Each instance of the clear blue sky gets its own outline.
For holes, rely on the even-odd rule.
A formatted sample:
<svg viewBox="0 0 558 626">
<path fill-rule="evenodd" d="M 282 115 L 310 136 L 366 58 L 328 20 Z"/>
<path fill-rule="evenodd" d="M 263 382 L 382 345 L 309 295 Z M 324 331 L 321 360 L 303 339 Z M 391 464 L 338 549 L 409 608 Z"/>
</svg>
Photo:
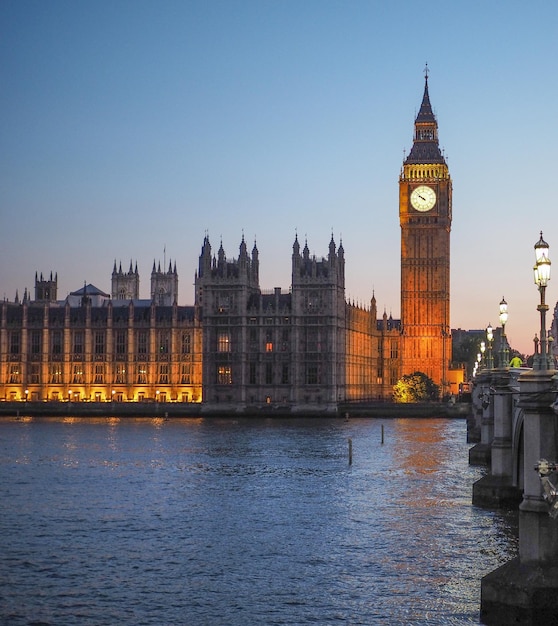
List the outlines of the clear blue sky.
<svg viewBox="0 0 558 626">
<path fill-rule="evenodd" d="M 11 299 L 27 287 L 33 295 L 35 272 L 58 272 L 60 299 L 87 282 L 109 292 L 113 261 L 139 264 L 142 297 L 148 297 L 152 262 L 177 261 L 181 305 L 194 303 L 193 278 L 205 232 L 216 252 L 222 239 L 227 256 L 236 258 L 243 232 L 250 248 L 258 241 L 261 288 L 289 287 L 294 233 L 319 257 L 325 256 L 332 231 L 337 244 L 342 236 L 346 257 L 347 298 L 367 304 L 374 289 L 380 311 L 400 315 L 400 232 L 398 218 L 398 178 L 404 154 L 412 145 L 413 122 L 422 98 L 425 65 L 428 61 L 430 95 L 454 185 L 453 201 L 451 327 L 473 329 L 498 324 L 498 303 L 504 295 L 509 305 L 508 335 L 512 346 L 529 354 L 539 325 L 538 294 L 532 280 L 533 247 L 542 228 L 556 269 L 547 292 L 552 311 L 558 297 L 558 210 L 556 175 L 558 140 L 558 3 L 554 1 L 364 1 L 354 0 L 50 1 L 4 0 L 0 5 L 0 297 Z"/>
</svg>

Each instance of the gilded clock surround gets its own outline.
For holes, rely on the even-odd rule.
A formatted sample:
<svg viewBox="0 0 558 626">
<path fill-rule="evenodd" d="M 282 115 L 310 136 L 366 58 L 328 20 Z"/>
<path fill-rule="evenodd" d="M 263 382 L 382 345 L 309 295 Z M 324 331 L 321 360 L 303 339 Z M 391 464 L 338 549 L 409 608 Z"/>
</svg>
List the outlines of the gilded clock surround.
<svg viewBox="0 0 558 626">
<path fill-rule="evenodd" d="M 415 210 L 422 212 L 430 211 L 434 206 L 436 202 L 436 193 L 432 187 L 425 185 L 420 185 L 412 190 L 410 198 L 411 204 Z"/>
</svg>

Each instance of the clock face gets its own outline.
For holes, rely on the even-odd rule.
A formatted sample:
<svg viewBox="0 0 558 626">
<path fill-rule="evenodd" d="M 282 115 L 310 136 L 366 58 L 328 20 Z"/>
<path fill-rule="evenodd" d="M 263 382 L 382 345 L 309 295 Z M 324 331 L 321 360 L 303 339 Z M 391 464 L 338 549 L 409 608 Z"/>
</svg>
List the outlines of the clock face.
<svg viewBox="0 0 558 626">
<path fill-rule="evenodd" d="M 410 198 L 412 207 L 419 211 L 426 212 L 433 208 L 436 202 L 436 194 L 433 189 L 425 185 L 421 185 L 413 190 Z"/>
</svg>

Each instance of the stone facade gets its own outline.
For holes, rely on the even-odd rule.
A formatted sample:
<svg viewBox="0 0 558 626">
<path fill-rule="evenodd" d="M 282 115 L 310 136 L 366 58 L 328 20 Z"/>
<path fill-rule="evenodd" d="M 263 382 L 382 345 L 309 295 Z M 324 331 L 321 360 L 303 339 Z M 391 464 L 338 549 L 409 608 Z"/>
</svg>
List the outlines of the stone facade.
<svg viewBox="0 0 558 626">
<path fill-rule="evenodd" d="M 133 299 L 126 300 L 114 299 L 91 285 L 69 294 L 65 301 L 55 301 L 51 297 L 56 291 L 35 290 L 45 296 L 41 299 L 0 303 L 0 400 L 59 401 L 162 401 L 201 402 L 201 332 L 197 313 L 193 306 L 157 305 L 154 301 Z"/>
<path fill-rule="evenodd" d="M 249 256 L 245 240 L 241 241 L 238 258 L 228 260 L 221 244 L 216 258 L 212 257 L 210 241 L 205 237 L 196 276 L 196 304 L 203 312 L 203 398 L 208 407 L 260 408 L 266 406 L 305 411 L 313 409 L 335 410 L 339 401 L 390 397 L 390 379 L 399 350 L 384 351 L 390 340 L 399 343 L 399 331 L 396 323 L 377 325 L 375 299 L 367 310 L 345 302 L 345 263 L 343 245 L 337 247 L 332 236 L 327 257 L 318 259 L 310 255 L 307 242 L 302 250 L 296 237 L 292 252 L 292 281 L 288 294 L 277 288 L 271 291 L 261 290 L 259 283 L 259 253 L 255 244 Z"/>
<path fill-rule="evenodd" d="M 264 408 L 297 411 L 336 411 L 339 402 L 388 399 L 400 374 L 400 324 L 385 314 L 378 320 L 374 295 L 368 308 L 345 301 L 345 262 L 343 246 L 330 239 L 327 256 L 319 259 L 311 255 L 306 242 L 302 250 L 297 237 L 292 248 L 292 282 L 287 293 L 280 289 L 262 290 L 259 284 L 259 253 L 255 244 L 250 255 L 243 237 L 237 258 L 227 259 L 222 244 L 215 257 L 208 237 L 204 238 L 195 279 L 195 306 L 177 306 L 178 273 L 172 265 L 165 274 L 158 269 L 152 272 L 152 299 L 138 299 L 139 273 L 131 266 L 127 273 L 113 265 L 112 297 L 90 284 L 69 294 L 64 301 L 55 301 L 56 281 L 46 286 L 37 278 L 36 293 L 44 296 L 40 299 L 0 304 L 0 399 L 39 401 L 155 401 L 202 402 L 207 410 L 232 409 L 239 411 Z"/>
</svg>

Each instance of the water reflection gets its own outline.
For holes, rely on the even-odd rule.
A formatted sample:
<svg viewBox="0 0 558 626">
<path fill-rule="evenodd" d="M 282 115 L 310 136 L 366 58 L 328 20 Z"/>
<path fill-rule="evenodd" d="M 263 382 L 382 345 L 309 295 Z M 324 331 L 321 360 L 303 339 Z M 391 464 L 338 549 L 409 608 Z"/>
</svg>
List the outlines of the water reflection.
<svg viewBox="0 0 558 626">
<path fill-rule="evenodd" d="M 0 585 L 8 603 L 0 611 L 0 619 L 16 625 L 39 619 L 46 623 L 115 624 L 300 624 L 304 623 L 397 624 L 478 624 L 480 577 L 513 555 L 516 548 L 513 519 L 471 507 L 471 484 L 480 476 L 478 468 L 469 468 L 464 421 L 432 420 L 174 420 L 36 420 L 30 425 L 0 420 L 0 498 L 6 506 L 0 521 Z M 348 463 L 347 438 L 353 440 L 353 464 Z M 381 443 L 380 428 L 385 427 L 385 444 Z"/>
</svg>

